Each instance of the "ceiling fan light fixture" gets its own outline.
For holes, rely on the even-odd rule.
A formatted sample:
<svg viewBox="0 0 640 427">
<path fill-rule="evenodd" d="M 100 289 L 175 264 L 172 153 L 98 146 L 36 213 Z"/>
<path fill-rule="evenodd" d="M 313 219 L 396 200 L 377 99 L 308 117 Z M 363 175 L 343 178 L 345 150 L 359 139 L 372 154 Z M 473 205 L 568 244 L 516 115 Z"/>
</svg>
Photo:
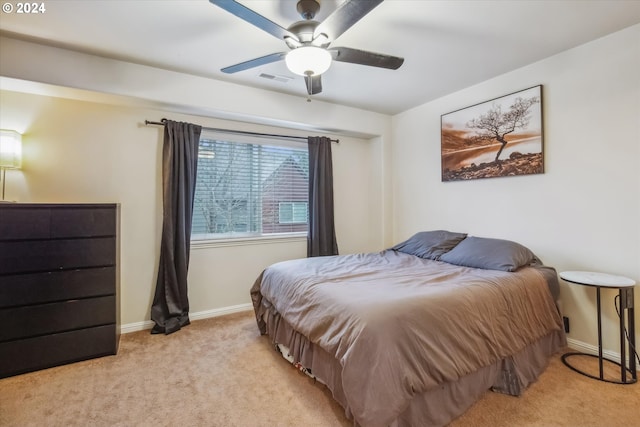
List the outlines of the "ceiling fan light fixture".
<svg viewBox="0 0 640 427">
<path fill-rule="evenodd" d="M 287 66 L 290 71 L 296 74 L 304 76 L 315 76 L 320 75 L 328 70 L 331 64 L 332 60 L 331 54 L 325 49 L 314 46 L 303 46 L 292 50 L 286 55 L 285 60 Z"/>
</svg>

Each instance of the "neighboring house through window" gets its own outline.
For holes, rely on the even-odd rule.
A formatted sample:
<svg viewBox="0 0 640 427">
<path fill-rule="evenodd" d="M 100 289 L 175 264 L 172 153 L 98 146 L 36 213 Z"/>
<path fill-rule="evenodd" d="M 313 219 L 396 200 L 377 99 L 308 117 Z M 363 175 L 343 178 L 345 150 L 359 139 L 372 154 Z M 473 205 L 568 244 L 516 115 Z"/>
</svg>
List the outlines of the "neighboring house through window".
<svg viewBox="0 0 640 427">
<path fill-rule="evenodd" d="M 191 240 L 202 240 L 270 236 L 279 234 L 306 233 L 308 228 L 308 149 L 304 144 L 235 135 L 215 134 L 204 129 L 200 141 L 198 168 Z"/>
</svg>

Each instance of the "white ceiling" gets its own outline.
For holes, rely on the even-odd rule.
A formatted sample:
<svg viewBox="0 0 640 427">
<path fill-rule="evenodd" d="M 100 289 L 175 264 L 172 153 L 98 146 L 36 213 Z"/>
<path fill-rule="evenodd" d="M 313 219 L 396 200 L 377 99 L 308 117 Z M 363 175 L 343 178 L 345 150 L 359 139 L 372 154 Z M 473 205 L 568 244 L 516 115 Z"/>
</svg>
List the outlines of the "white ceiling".
<svg viewBox="0 0 640 427">
<path fill-rule="evenodd" d="M 323 76 L 323 92 L 313 98 L 388 114 L 394 114 L 526 65 L 640 22 L 640 1 L 553 0 L 533 1 L 458 1 L 386 0 L 332 43 L 334 47 L 343 46 L 404 57 L 406 61 L 398 71 L 335 62 Z M 204 0 L 128 0 L 51 0 L 44 2 L 46 12 L 39 14 L 0 13 L 0 32 L 4 35 L 157 67 L 305 97 L 304 79 L 289 72 L 282 61 L 230 75 L 219 72 L 221 68 L 271 53 L 287 51 L 285 43 Z M 285 28 L 301 18 L 296 11 L 296 0 L 241 0 L 243 4 Z M 315 19 L 322 22 L 343 0 L 321 0 L 321 9 Z M 293 78 L 286 83 L 258 77 L 262 73 Z"/>
</svg>

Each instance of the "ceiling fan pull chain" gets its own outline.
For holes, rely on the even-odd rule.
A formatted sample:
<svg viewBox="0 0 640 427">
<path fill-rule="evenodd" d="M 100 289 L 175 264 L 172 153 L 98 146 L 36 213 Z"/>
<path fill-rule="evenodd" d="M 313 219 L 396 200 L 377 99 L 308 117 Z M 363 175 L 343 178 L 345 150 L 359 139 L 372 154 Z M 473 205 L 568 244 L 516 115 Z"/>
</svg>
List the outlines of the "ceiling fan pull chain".
<svg viewBox="0 0 640 427">
<path fill-rule="evenodd" d="M 307 102 L 311 102 L 311 98 L 310 97 L 312 93 L 312 84 L 313 86 L 312 77 L 313 73 L 310 71 L 305 72 L 306 76 L 305 75 L 305 80 L 307 87 Z"/>
</svg>

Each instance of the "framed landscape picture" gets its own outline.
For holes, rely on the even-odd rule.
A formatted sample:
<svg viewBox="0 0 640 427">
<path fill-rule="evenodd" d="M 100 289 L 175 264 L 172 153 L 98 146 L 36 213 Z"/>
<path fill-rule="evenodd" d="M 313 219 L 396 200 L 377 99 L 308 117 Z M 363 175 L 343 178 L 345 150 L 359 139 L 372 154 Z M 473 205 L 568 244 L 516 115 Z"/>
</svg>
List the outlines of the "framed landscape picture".
<svg viewBox="0 0 640 427">
<path fill-rule="evenodd" d="M 543 173 L 542 85 L 538 85 L 524 90 L 445 114 L 441 115 L 441 147 L 442 181 L 450 181 Z"/>
</svg>

